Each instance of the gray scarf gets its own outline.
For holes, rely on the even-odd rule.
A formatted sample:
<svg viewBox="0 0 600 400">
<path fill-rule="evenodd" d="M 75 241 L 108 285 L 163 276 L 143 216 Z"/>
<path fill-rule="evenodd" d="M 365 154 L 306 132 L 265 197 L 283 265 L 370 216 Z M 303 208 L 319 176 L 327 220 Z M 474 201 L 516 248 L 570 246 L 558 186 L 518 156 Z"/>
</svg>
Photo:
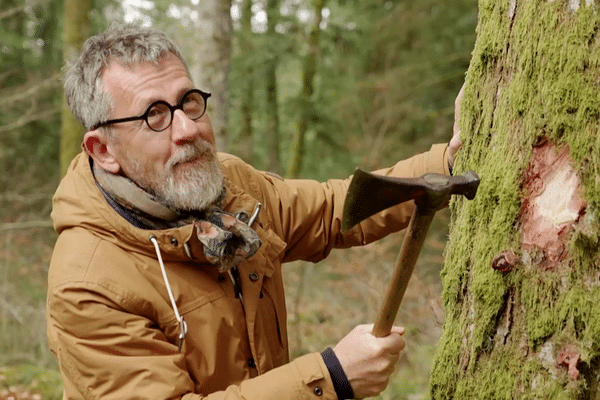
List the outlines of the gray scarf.
<svg viewBox="0 0 600 400">
<path fill-rule="evenodd" d="M 198 239 L 203 245 L 203 252 L 209 262 L 216 265 L 221 273 L 228 271 L 256 253 L 262 244 L 258 235 L 248 224 L 248 216 L 245 210 L 234 215 L 222 210 L 225 194 L 225 187 L 219 198 L 210 206 L 202 210 L 184 213 L 172 209 L 161 203 L 159 199 L 147 192 L 125 177 L 107 172 L 93 164 L 93 170 L 97 183 L 103 191 L 106 199 L 112 207 L 121 206 L 135 219 L 148 229 L 166 229 L 191 224 L 195 226 Z"/>
</svg>

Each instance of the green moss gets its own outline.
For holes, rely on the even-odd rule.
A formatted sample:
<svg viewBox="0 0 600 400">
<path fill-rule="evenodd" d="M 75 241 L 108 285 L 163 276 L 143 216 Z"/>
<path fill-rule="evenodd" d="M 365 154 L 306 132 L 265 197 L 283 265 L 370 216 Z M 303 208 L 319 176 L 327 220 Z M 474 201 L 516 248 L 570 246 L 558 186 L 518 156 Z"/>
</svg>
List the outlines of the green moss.
<svg viewBox="0 0 600 400">
<path fill-rule="evenodd" d="M 576 12 L 568 11 L 568 1 L 518 0 L 514 18 L 509 18 L 509 1 L 480 0 L 477 39 L 467 77 L 460 122 L 463 144 L 456 166 L 457 171 L 473 169 L 483 178 L 477 196 L 472 202 L 457 198 L 451 205 L 453 216 L 442 275 L 444 285 L 442 295 L 447 318 L 434 363 L 431 380 L 431 399 L 477 398 L 496 399 L 551 399 L 600 398 L 592 367 L 600 364 L 600 318 L 594 310 L 600 302 L 600 223 L 598 210 L 600 205 L 600 15 L 594 7 L 583 6 Z M 572 163 L 582 182 L 582 194 L 588 205 L 586 216 L 579 221 L 567 244 L 567 261 L 553 272 L 540 269 L 535 254 L 521 253 L 519 214 L 525 193 L 521 193 L 523 174 L 529 163 L 533 144 L 544 135 L 556 144 L 569 146 Z M 581 357 L 579 381 L 570 380 L 565 369 L 556 365 L 555 359 L 560 348 L 567 344 L 576 346 Z M 491 261 L 506 248 L 523 254 L 523 264 L 506 276 L 491 269 Z M 499 324 L 509 324 L 507 333 L 499 334 Z"/>
<path fill-rule="evenodd" d="M 467 378 L 458 383 L 455 398 L 469 398 L 473 397 L 473 386 L 478 388 L 476 398 L 481 399 L 512 399 L 516 387 L 518 387 L 519 375 L 518 373 L 507 374 L 506 371 L 519 371 L 520 366 L 515 363 L 515 357 L 509 350 L 498 353 L 491 357 L 483 357 L 479 359 L 480 368 L 476 370 Z"/>
<path fill-rule="evenodd" d="M 524 279 L 521 286 L 521 291 L 522 305 L 524 309 L 527 335 L 530 347 L 535 348 L 542 343 L 556 331 L 558 327 L 564 325 L 564 315 L 558 312 L 558 306 L 557 302 L 560 298 L 560 294 L 561 279 L 559 274 L 548 272 L 540 274 L 535 266 L 529 266 L 529 271 L 524 275 Z"/>
</svg>

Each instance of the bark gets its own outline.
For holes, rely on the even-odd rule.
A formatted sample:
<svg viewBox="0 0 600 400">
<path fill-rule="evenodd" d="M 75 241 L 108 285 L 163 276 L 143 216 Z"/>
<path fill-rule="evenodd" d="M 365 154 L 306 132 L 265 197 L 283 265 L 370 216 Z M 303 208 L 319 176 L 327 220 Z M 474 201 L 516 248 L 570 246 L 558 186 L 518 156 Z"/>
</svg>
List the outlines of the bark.
<svg viewBox="0 0 600 400">
<path fill-rule="evenodd" d="M 228 112 L 230 104 L 228 93 L 228 79 L 230 66 L 231 48 L 231 0 L 204 0 L 198 2 L 199 24 L 199 40 L 196 53 L 194 54 L 195 62 L 194 80 L 200 87 L 213 93 L 208 105 L 208 110 L 219 150 L 226 151 L 227 141 L 227 136 L 226 132 L 228 119 Z"/>
<path fill-rule="evenodd" d="M 276 46 L 277 37 L 276 26 L 279 14 L 279 0 L 267 0 L 267 36 L 270 43 L 269 53 L 269 57 L 267 57 L 265 69 L 266 73 L 267 97 L 267 110 L 269 110 L 267 117 L 267 135 L 269 143 L 269 149 L 268 170 L 277 173 L 282 173 L 279 153 L 280 149 L 279 144 L 280 140 L 279 133 L 279 115 L 277 81 L 277 77 L 276 73 L 278 61 Z"/>
<path fill-rule="evenodd" d="M 320 45 L 320 25 L 322 21 L 322 12 L 325 0 L 313 0 L 315 15 L 309 36 L 308 43 L 308 50 L 303 60 L 302 87 L 300 97 L 300 105 L 301 109 L 297 132 L 293 142 L 290 157 L 290 162 L 286 176 L 289 178 L 296 178 L 300 174 L 304 160 L 305 150 L 305 138 L 309 127 L 314 117 L 313 106 L 311 100 L 314 89 L 314 79 Z"/>
<path fill-rule="evenodd" d="M 65 61 L 69 60 L 78 53 L 83 43 L 90 34 L 89 27 L 90 27 L 89 14 L 91 7 L 91 0 L 64 0 L 63 19 L 64 23 L 63 30 L 63 56 Z M 85 130 L 81 124 L 77 121 L 70 111 L 67 104 L 66 99 L 63 99 L 61 123 L 60 165 L 61 175 L 64 176 L 72 159 L 81 151 L 81 142 Z"/>
<path fill-rule="evenodd" d="M 600 268 L 599 234 L 600 178 L 600 95 L 600 14 L 594 1 L 505 0 L 501 1 L 479 0 L 478 36 L 467 76 L 460 118 L 461 134 L 464 144 L 455 167 L 458 173 L 468 169 L 476 170 L 482 179 L 477 196 L 473 201 L 458 199 L 450 203 L 453 216 L 442 275 L 446 321 L 435 358 L 431 379 L 431 399 L 600 399 Z"/>
</svg>

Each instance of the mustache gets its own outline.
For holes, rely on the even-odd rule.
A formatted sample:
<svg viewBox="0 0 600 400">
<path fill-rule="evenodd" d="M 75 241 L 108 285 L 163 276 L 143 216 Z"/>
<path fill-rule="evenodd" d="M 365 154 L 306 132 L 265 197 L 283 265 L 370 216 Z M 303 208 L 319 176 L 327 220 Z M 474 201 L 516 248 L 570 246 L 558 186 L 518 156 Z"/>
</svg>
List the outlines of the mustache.
<svg viewBox="0 0 600 400">
<path fill-rule="evenodd" d="M 215 154 L 215 150 L 213 146 L 209 143 L 201 140 L 197 140 L 196 142 L 180 149 L 177 153 L 171 156 L 166 165 L 168 169 L 172 170 L 177 164 L 195 160 L 201 158 L 205 158 L 209 160 L 213 159 Z"/>
</svg>

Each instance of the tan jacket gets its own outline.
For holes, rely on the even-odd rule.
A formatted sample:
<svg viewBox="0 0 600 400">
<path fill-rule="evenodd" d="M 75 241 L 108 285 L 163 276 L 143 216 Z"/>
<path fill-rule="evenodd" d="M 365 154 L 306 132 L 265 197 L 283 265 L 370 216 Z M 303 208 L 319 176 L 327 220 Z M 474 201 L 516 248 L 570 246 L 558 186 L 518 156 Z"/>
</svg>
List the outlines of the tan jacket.
<svg viewBox="0 0 600 400">
<path fill-rule="evenodd" d="M 317 262 L 326 257 L 331 249 L 365 244 L 405 227 L 412 212 L 412 204 L 403 204 L 371 218 L 344 235 L 340 232 L 341 212 L 349 180 L 337 180 L 321 183 L 309 180 L 284 180 L 256 170 L 231 155 L 219 154 L 227 183 L 226 210 L 232 212 L 245 210 L 251 215 L 259 201 L 263 205 L 258 219 L 252 226 L 264 242 L 258 253 L 239 266 L 243 299 L 236 298 L 232 282 L 203 258 L 201 246 L 190 225 L 166 230 L 144 230 L 134 227 L 109 206 L 96 186 L 87 156 L 80 154 L 73 162 L 54 197 L 52 217 L 59 236 L 51 259 L 47 305 L 48 335 L 51 348 L 58 358 L 63 379 L 65 399 L 255 399 L 259 400 L 336 399 L 329 373 L 319 353 L 308 354 L 289 363 L 285 303 L 281 263 L 300 259 Z M 444 145 L 435 145 L 430 152 L 419 155 L 381 172 L 392 176 L 418 176 L 427 172 L 448 173 Z M 177 308 L 189 328 L 180 353 L 177 346 L 180 329 L 159 265 L 157 253 L 149 238 L 152 234 L 156 237 Z"/>
</svg>

